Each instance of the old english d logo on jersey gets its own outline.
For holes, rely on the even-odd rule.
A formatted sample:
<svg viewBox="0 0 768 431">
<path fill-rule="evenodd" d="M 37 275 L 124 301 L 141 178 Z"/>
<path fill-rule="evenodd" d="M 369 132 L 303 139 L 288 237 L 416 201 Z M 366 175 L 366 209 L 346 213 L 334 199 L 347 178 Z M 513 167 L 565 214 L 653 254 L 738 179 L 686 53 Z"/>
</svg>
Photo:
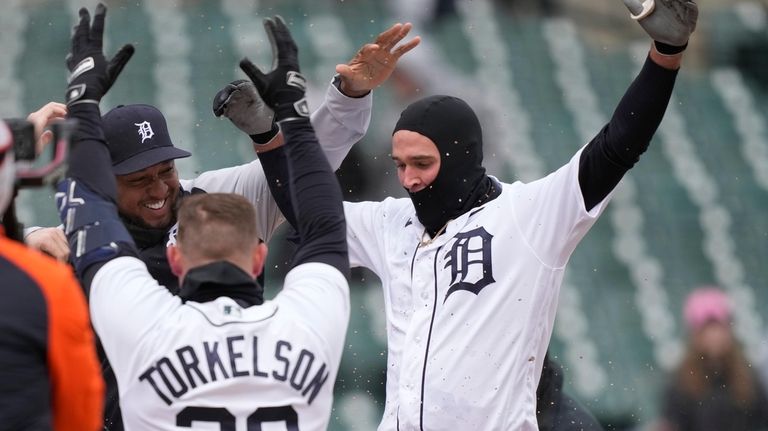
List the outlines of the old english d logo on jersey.
<svg viewBox="0 0 768 431">
<path fill-rule="evenodd" d="M 453 293 L 459 290 L 469 291 L 477 295 L 483 288 L 494 282 L 492 266 L 491 249 L 491 241 L 493 237 L 482 226 L 473 230 L 456 234 L 451 248 L 445 255 L 446 264 L 443 268 L 451 268 L 451 285 L 446 294 L 445 300 Z"/>
<path fill-rule="evenodd" d="M 168 233 L 168 239 L 166 245 L 166 247 L 175 246 L 177 243 L 178 226 L 178 222 L 176 222 L 171 228 Z"/>
<path fill-rule="evenodd" d="M 143 144 L 144 140 L 152 138 L 154 135 L 151 125 L 148 121 L 144 121 L 140 123 L 134 123 L 138 128 L 138 133 L 141 137 L 141 141 Z"/>
</svg>

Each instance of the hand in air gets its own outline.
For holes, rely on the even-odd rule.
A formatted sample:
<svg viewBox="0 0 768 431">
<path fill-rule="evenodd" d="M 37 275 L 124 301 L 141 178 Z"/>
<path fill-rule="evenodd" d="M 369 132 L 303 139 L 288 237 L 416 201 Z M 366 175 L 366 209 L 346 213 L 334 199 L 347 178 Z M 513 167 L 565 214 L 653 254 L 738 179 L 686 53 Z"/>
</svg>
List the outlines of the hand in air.
<svg viewBox="0 0 768 431">
<path fill-rule="evenodd" d="M 409 23 L 403 24 L 398 23 L 381 33 L 373 43 L 365 44 L 347 64 L 340 64 L 336 66 L 336 71 L 341 77 L 342 92 L 350 96 L 362 96 L 387 80 L 394 70 L 399 59 L 405 54 L 417 46 L 421 40 L 418 36 L 403 44 L 398 45 L 408 34 L 413 26 Z"/>
<path fill-rule="evenodd" d="M 649 36 L 654 40 L 675 47 L 681 47 L 686 45 L 691 34 L 695 30 L 698 16 L 698 8 L 695 2 L 688 0 L 623 0 L 633 19 L 637 20 Z"/>
</svg>

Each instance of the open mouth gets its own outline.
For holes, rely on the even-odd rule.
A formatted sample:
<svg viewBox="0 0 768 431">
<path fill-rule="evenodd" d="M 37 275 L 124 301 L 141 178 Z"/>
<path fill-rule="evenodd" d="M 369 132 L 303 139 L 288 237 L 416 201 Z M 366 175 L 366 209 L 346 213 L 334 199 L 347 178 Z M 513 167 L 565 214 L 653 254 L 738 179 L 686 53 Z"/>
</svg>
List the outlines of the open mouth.
<svg viewBox="0 0 768 431">
<path fill-rule="evenodd" d="M 167 201 L 167 199 L 162 199 L 164 200 L 152 201 L 144 203 L 143 204 L 144 207 L 153 210 L 158 210 L 163 209 Z"/>
</svg>

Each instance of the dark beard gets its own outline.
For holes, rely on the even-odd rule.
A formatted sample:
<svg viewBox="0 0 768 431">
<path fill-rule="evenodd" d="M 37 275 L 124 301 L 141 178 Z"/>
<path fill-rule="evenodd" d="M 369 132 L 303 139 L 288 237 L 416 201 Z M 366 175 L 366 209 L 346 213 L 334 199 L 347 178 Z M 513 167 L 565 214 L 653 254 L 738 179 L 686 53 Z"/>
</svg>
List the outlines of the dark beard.
<svg viewBox="0 0 768 431">
<path fill-rule="evenodd" d="M 150 226 L 139 218 L 129 216 L 119 212 L 120 217 L 139 249 L 143 249 L 155 245 L 164 240 L 167 235 L 168 231 L 176 222 L 176 209 L 174 207 L 172 219 L 166 226 L 158 228 Z"/>
</svg>

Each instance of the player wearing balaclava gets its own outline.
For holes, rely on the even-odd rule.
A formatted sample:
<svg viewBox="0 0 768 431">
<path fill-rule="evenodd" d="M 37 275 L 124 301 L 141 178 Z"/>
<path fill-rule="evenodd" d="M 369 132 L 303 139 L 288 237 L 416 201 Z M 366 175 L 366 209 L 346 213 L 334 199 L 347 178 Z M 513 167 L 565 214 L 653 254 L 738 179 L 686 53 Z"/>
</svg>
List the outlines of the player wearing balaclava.
<svg viewBox="0 0 768 431">
<path fill-rule="evenodd" d="M 478 119 L 471 107 L 463 100 L 450 96 L 438 95 L 424 98 L 408 106 L 402 113 L 392 134 L 402 130 L 414 131 L 430 139 L 437 147 L 441 160 L 440 170 L 434 181 L 422 190 L 415 192 L 408 192 L 413 203 L 419 220 L 425 227 L 430 236 L 434 236 L 448 221 L 498 196 L 500 192 L 500 185 L 486 175 L 482 162 L 482 130 Z"/>
</svg>

